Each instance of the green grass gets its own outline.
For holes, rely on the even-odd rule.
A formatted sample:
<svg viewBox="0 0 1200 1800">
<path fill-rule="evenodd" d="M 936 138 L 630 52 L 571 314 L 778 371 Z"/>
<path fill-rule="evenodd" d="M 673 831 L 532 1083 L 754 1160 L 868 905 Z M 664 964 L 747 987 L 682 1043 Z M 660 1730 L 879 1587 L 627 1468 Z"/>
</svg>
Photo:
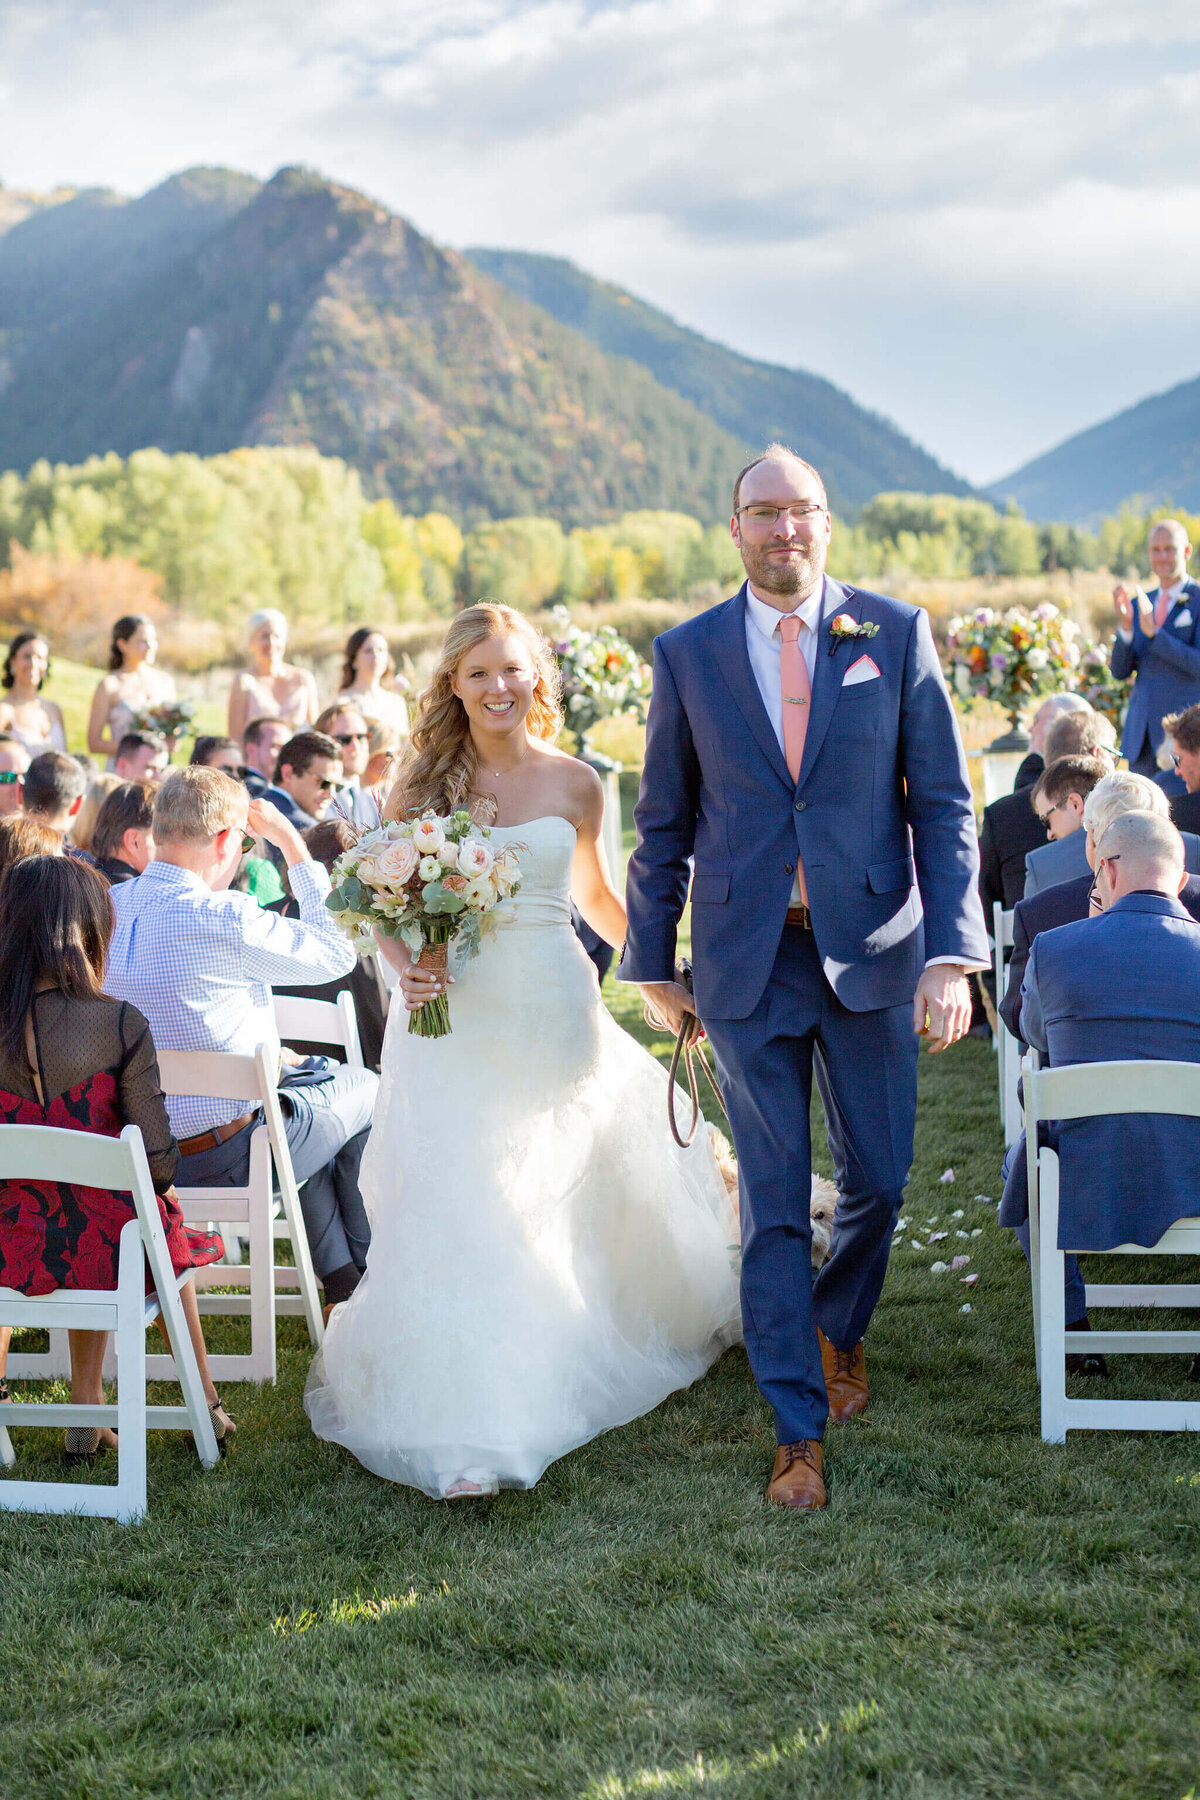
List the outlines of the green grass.
<svg viewBox="0 0 1200 1800">
<path fill-rule="evenodd" d="M 1200 1451 L 1189 1437 L 1073 1436 L 1064 1449 L 1040 1443 L 1024 1263 L 977 1193 L 996 1194 L 999 1153 L 992 1054 L 974 1041 L 922 1064 L 918 1149 L 906 1213 L 920 1222 L 962 1208 L 977 1287 L 928 1273 L 934 1252 L 897 1251 L 869 1342 L 870 1414 L 828 1438 L 831 1508 L 817 1519 L 779 1514 L 762 1503 L 773 1435 L 741 1351 L 730 1351 L 703 1383 L 554 1465 L 533 1492 L 447 1507 L 374 1479 L 348 1455 L 311 1437 L 300 1402 L 309 1357 L 298 1320 L 282 1323 L 279 1386 L 228 1390 L 240 1436 L 221 1468 L 206 1477 L 178 1436 L 151 1439 L 149 1518 L 139 1527 L 19 1515 L 0 1525 L 3 1795 L 98 1800 L 173 1795 L 615 1800 L 648 1795 L 891 1797 L 1048 1796 L 1180 1800 L 1197 1778 L 1197 1527 L 1200 1522 Z M 25 1470 L 58 1474 L 56 1436 L 25 1432 L 17 1441 Z M 1155 1392 L 1179 1389 L 1180 1359 L 1150 1372 Z M 621 1021 L 644 1037 L 632 994 L 610 995 Z"/>
</svg>

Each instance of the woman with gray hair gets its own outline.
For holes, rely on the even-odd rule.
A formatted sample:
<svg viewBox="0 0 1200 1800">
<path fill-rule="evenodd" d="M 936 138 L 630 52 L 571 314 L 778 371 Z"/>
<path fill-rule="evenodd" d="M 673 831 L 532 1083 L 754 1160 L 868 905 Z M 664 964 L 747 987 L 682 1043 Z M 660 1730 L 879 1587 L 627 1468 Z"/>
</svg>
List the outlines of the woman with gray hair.
<svg viewBox="0 0 1200 1800">
<path fill-rule="evenodd" d="M 284 661 L 288 631 L 287 619 L 275 608 L 266 608 L 253 612 L 247 623 L 251 669 L 235 673 L 229 697 L 228 736 L 240 744 L 249 721 L 260 718 L 281 718 L 293 734 L 309 727 L 316 718 L 318 707 L 316 683 L 312 673 Z"/>
</svg>

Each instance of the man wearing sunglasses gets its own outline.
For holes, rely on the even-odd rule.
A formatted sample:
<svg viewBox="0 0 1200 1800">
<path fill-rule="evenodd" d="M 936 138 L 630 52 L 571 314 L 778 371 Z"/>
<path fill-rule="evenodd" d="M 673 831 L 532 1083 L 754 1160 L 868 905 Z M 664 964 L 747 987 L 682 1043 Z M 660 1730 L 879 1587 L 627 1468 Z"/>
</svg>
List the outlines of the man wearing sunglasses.
<svg viewBox="0 0 1200 1800">
<path fill-rule="evenodd" d="M 23 778 L 29 766 L 30 759 L 25 749 L 17 739 L 7 734 L 0 734 L 0 818 L 20 813 L 23 806 Z"/>
<path fill-rule="evenodd" d="M 345 782 L 332 801 L 328 817 L 341 817 L 362 830 L 377 828 L 381 822 L 379 807 L 375 794 L 361 784 L 370 758 L 370 728 L 364 716 L 352 706 L 343 703 L 331 706 L 318 717 L 315 729 L 328 735 L 340 749 Z"/>
<path fill-rule="evenodd" d="M 328 811 L 332 798 L 344 779 L 341 746 L 330 735 L 313 730 L 305 730 L 291 737 L 280 751 L 275 769 L 273 785 L 267 789 L 263 797 L 279 809 L 298 831 L 306 830 L 320 821 Z"/>
</svg>

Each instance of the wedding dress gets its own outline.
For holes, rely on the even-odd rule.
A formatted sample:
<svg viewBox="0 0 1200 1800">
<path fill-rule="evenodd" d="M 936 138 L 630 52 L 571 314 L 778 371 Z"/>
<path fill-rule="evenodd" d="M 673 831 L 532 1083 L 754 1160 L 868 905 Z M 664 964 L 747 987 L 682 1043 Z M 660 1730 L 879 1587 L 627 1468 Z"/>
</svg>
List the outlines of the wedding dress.
<svg viewBox="0 0 1200 1800">
<path fill-rule="evenodd" d="M 520 845 L 523 884 L 476 958 L 451 969 L 451 1035 L 434 1041 L 411 1036 L 398 998 L 390 1010 L 375 1119 L 360 1175 L 373 1232 L 366 1273 L 352 1297 L 334 1311 L 304 1399 L 315 1433 L 343 1445 L 373 1472 L 439 1498 L 464 1481 L 485 1492 L 533 1486 L 550 1462 L 595 1436 L 645 1413 L 701 1376 L 725 1346 L 740 1339 L 736 1218 L 703 1129 L 687 1152 L 674 1145 L 666 1123 L 667 1072 L 609 1016 L 570 920 L 568 881 L 577 835 L 568 820 L 554 814 L 493 832 Z"/>
</svg>

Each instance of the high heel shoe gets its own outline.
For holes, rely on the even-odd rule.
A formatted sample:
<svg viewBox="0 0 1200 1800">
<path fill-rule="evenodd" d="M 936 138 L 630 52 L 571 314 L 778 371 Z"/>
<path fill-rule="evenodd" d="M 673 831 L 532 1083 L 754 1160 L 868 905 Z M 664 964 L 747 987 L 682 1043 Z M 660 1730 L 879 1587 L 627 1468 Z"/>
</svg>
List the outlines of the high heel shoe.
<svg viewBox="0 0 1200 1800">
<path fill-rule="evenodd" d="M 237 1430 L 236 1424 L 224 1408 L 222 1399 L 219 1395 L 210 1406 L 210 1414 L 219 1451 L 223 1456 L 229 1440 L 236 1436 Z"/>
<path fill-rule="evenodd" d="M 90 1427 L 67 1427 L 64 1436 L 64 1459 L 69 1466 L 74 1467 L 93 1464 L 98 1456 L 104 1456 L 109 1446 L 102 1440 L 100 1428 Z"/>
</svg>

